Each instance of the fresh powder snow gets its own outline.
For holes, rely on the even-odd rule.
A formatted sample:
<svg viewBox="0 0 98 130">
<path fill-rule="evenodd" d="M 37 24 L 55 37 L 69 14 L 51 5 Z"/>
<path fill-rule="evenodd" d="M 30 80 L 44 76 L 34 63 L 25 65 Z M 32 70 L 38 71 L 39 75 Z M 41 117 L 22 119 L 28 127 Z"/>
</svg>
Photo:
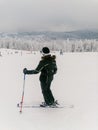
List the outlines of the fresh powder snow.
<svg viewBox="0 0 98 130">
<path fill-rule="evenodd" d="M 17 105 L 21 100 L 22 93 L 23 89 L 23 68 L 31 69 L 35 69 L 38 64 L 41 57 L 40 52 L 31 53 L 26 51 L 17 51 L 15 50 L 1 49 L 0 64 L 0 130 L 98 130 L 98 53 L 94 52 L 70 53 L 65 53 L 62 55 L 60 55 L 59 52 L 52 53 L 56 55 L 57 59 L 58 72 L 54 77 L 51 87 L 55 98 L 60 104 L 67 105 L 74 105 L 74 108 L 68 108 L 66 107 L 61 109 L 31 108 L 23 108 L 23 111 L 20 115 Z M 34 75 L 26 75 L 25 84 L 24 104 L 34 105 L 39 104 L 43 101 L 43 97 L 41 91 L 39 79 L 39 74 Z"/>
</svg>

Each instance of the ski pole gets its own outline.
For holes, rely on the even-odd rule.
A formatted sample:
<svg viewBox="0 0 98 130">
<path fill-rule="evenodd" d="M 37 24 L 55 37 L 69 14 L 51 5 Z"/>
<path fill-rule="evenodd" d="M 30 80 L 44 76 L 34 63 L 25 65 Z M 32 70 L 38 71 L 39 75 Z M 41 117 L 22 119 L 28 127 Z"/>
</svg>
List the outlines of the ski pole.
<svg viewBox="0 0 98 130">
<path fill-rule="evenodd" d="M 22 96 L 20 104 L 20 113 L 22 113 L 23 103 L 24 99 L 24 95 L 25 85 L 25 75 L 24 73 L 23 85 L 23 89 Z"/>
</svg>

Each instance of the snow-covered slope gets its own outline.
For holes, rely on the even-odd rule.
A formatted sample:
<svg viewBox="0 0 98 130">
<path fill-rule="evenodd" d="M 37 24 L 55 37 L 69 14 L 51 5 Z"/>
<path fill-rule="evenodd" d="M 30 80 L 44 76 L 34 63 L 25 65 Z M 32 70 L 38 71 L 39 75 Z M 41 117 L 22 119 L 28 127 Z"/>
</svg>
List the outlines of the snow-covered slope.
<svg viewBox="0 0 98 130">
<path fill-rule="evenodd" d="M 21 99 L 22 92 L 23 88 L 23 68 L 26 67 L 29 69 L 34 69 L 38 63 L 40 59 L 41 56 L 39 52 L 35 54 L 31 54 L 23 53 L 22 55 L 16 54 L 8 55 L 4 55 L 0 56 L 0 130 L 98 130 L 98 94 L 98 53 L 64 53 L 63 55 L 59 55 L 59 53 L 56 53 L 57 57 L 58 73 L 55 75 L 51 88 L 53 92 L 56 99 L 62 104 L 73 104 L 75 108 L 52 109 L 41 109 L 29 108 L 23 109 L 23 113 L 21 114 L 19 113 L 19 109 L 17 108 L 17 104 Z M 25 93 L 24 102 L 30 104 L 30 105 L 42 102 L 43 98 L 41 92 L 39 80 L 39 74 L 35 75 L 32 75 L 26 76 Z"/>
</svg>

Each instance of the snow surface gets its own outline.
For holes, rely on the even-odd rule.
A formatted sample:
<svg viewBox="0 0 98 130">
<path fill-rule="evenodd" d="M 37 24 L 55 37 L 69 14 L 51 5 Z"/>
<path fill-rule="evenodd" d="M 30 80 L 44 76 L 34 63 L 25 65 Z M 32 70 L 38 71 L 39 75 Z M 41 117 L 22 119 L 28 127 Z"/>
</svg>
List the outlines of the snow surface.
<svg viewBox="0 0 98 130">
<path fill-rule="evenodd" d="M 63 55 L 59 55 L 59 53 L 56 53 L 57 57 L 58 72 L 55 76 L 51 88 L 56 99 L 62 104 L 73 104 L 74 108 L 51 109 L 24 108 L 22 114 L 19 113 L 19 108 L 17 108 L 17 103 L 20 102 L 23 88 L 23 68 L 26 67 L 29 69 L 35 69 L 41 57 L 40 53 L 32 54 L 23 53 L 23 55 L 19 54 L 14 54 L 9 55 L 3 52 L 1 57 L 0 55 L 0 130 L 98 130 L 98 53 L 64 53 Z M 39 74 L 33 75 L 26 76 L 25 88 L 25 92 L 24 103 L 32 105 L 38 103 L 42 103 L 43 99 L 40 87 Z"/>
</svg>

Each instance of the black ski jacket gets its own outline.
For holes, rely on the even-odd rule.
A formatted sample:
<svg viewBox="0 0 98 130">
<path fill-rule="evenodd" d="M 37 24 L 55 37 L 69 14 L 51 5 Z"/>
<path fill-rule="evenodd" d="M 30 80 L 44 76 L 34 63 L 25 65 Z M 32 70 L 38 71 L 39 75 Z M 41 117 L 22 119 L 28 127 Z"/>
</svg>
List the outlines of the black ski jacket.
<svg viewBox="0 0 98 130">
<path fill-rule="evenodd" d="M 52 55 L 46 55 L 48 56 L 43 56 L 36 69 L 34 70 L 27 70 L 27 74 L 36 74 L 40 72 L 41 72 L 41 75 L 52 75 L 56 74 L 57 70 L 56 59 L 55 61 L 56 57 L 55 55 L 51 56 Z"/>
</svg>

